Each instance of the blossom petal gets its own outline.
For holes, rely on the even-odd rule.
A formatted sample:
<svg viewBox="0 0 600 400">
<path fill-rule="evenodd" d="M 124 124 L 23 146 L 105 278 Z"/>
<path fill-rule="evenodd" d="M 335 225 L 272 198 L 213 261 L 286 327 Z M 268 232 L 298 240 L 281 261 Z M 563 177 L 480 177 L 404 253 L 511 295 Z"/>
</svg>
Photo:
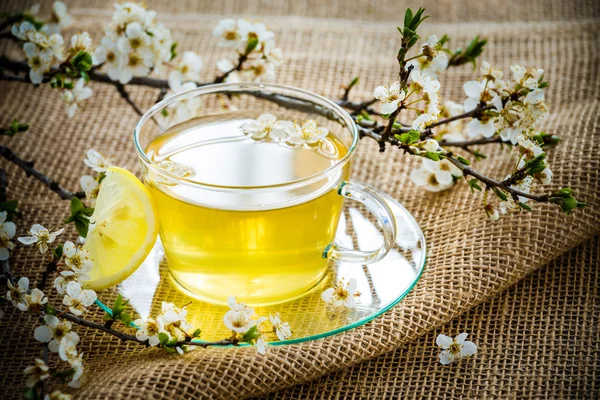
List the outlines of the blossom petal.
<svg viewBox="0 0 600 400">
<path fill-rule="evenodd" d="M 463 344 L 466 339 L 468 335 L 468 333 L 463 332 L 456 337 L 455 341 L 460 344 Z"/>
<path fill-rule="evenodd" d="M 388 103 L 383 103 L 381 109 L 381 113 L 384 114 L 392 114 L 398 107 L 398 102 L 396 101 Z"/>
<path fill-rule="evenodd" d="M 44 325 L 37 327 L 34 332 L 34 338 L 39 341 L 45 343 L 50 341 L 53 337 L 54 336 L 52 331 L 48 326 Z"/>
<path fill-rule="evenodd" d="M 436 344 L 443 349 L 448 349 L 451 344 L 453 343 L 453 339 L 445 335 L 441 334 L 436 338 Z"/>
<path fill-rule="evenodd" d="M 463 86 L 464 91 L 467 96 L 471 98 L 475 97 L 475 98 L 479 99 L 480 96 L 483 89 L 483 85 L 482 82 L 476 81 L 467 81 Z"/>
<path fill-rule="evenodd" d="M 439 354 L 440 362 L 441 364 L 446 365 L 451 364 L 454 360 L 454 355 L 448 351 L 443 351 Z"/>
<path fill-rule="evenodd" d="M 469 341 L 464 341 L 463 346 L 460 351 L 461 356 L 465 357 L 474 355 L 477 351 L 477 347 L 473 342 Z"/>
<path fill-rule="evenodd" d="M 334 288 L 330 288 L 326 290 L 321 294 L 321 296 L 322 300 L 326 302 L 330 302 L 332 298 L 334 292 Z"/>
</svg>

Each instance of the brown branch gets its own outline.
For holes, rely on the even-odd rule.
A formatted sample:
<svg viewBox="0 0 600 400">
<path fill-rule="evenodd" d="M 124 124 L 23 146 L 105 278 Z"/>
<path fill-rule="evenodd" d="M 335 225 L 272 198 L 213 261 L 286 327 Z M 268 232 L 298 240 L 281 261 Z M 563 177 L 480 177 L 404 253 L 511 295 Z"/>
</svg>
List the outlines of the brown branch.
<svg viewBox="0 0 600 400">
<path fill-rule="evenodd" d="M 59 183 L 45 175 L 41 172 L 34 168 L 34 161 L 26 161 L 20 158 L 11 150 L 8 147 L 0 146 L 0 155 L 20 168 L 25 172 L 28 177 L 32 176 L 56 193 L 64 200 L 69 200 L 74 197 L 81 198 L 85 198 L 85 192 L 77 192 L 73 193 L 61 187 Z"/>
<path fill-rule="evenodd" d="M 344 108 L 348 109 L 352 111 L 352 115 L 357 115 L 364 111 L 370 114 L 375 115 L 380 114 L 373 110 L 370 106 L 377 102 L 377 99 L 373 99 L 357 103 L 358 102 L 353 102 L 343 98 L 335 103 Z"/>
<path fill-rule="evenodd" d="M 81 318 L 67 312 L 63 314 L 57 310 L 57 314 L 61 314 L 62 318 L 66 319 L 81 326 L 101 331 L 116 337 L 124 342 L 128 341 L 149 346 L 148 340 L 140 340 L 134 335 L 127 334 L 98 323 Z M 183 345 L 188 345 L 201 347 L 205 348 L 215 346 L 237 345 L 239 343 L 237 340 L 227 339 L 223 339 L 223 340 L 207 342 L 189 341 L 179 341 L 172 347 L 177 347 Z"/>
<path fill-rule="evenodd" d="M 538 202 L 547 202 L 551 195 L 536 195 L 524 192 L 507 186 L 502 182 L 491 179 L 462 163 L 456 158 L 452 152 L 445 152 L 443 154 L 447 159 L 461 170 L 465 176 L 472 176 L 484 183 L 489 187 L 494 187 L 510 193 L 514 197 L 519 196 L 528 198 Z M 376 133 L 365 128 L 361 128 L 359 132 L 360 137 L 369 137 L 379 142 L 383 141 L 383 136 Z M 396 139 L 388 139 L 387 141 L 401 148 L 412 155 L 420 155 L 415 152 L 408 146 L 399 144 Z"/>
<path fill-rule="evenodd" d="M 247 60 L 249 55 L 252 51 L 252 50 L 248 52 L 245 52 L 239 56 L 237 65 L 236 65 L 231 69 L 230 70 L 225 72 L 221 75 L 216 77 L 213 83 L 217 84 L 218 83 L 223 83 L 228 76 L 232 73 L 236 71 L 240 71 L 242 69 L 243 63 Z"/>
<path fill-rule="evenodd" d="M 136 112 L 139 116 L 143 116 L 145 114 L 144 113 L 141 109 L 131 98 L 129 94 L 122 83 L 112 81 L 117 90 L 121 96 Z"/>
<path fill-rule="evenodd" d="M 18 13 L 10 16 L 6 19 L 5 20 L 0 22 L 0 32 L 17 22 L 18 22 L 23 19 L 23 15 L 22 13 Z"/>
</svg>

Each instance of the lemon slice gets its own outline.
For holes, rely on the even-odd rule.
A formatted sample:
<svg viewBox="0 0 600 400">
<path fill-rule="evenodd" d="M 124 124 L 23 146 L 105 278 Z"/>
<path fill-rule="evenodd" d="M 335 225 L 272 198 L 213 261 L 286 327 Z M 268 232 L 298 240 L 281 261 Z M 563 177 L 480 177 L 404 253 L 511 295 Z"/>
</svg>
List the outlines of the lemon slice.
<svg viewBox="0 0 600 400">
<path fill-rule="evenodd" d="M 82 282 L 83 286 L 96 290 L 102 290 L 120 283 L 132 274 L 143 262 L 155 243 L 159 226 L 156 214 L 150 194 L 144 185 L 130 172 L 121 168 L 111 167 L 106 171 L 106 176 L 102 181 L 94 212 L 90 219 L 90 225 L 84 248 L 88 250 L 93 261 L 93 267 L 89 273 L 90 279 Z"/>
</svg>

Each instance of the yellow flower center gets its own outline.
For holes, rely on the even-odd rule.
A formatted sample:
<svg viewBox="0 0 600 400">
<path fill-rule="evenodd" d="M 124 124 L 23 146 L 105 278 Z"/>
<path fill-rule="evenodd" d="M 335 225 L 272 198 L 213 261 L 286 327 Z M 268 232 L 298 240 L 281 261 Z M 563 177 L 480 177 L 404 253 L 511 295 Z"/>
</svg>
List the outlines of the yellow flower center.
<svg viewBox="0 0 600 400">
<path fill-rule="evenodd" d="M 439 184 L 439 183 L 436 178 L 434 174 L 431 174 L 428 178 L 428 183 L 433 186 L 438 186 Z"/>
</svg>

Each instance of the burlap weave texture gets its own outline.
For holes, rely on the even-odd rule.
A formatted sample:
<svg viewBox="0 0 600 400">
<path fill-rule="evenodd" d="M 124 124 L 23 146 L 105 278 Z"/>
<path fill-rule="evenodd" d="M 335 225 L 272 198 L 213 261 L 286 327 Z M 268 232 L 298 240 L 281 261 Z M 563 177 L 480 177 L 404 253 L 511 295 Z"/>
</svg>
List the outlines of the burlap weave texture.
<svg viewBox="0 0 600 400">
<path fill-rule="evenodd" d="M 571 186 L 590 207 L 567 217 L 551 206 L 535 206 L 533 213 L 509 217 L 495 224 L 487 222 L 480 208 L 480 197 L 471 195 L 464 186 L 442 194 L 424 194 L 408 181 L 408 172 L 418 164 L 394 150 L 379 155 L 377 144 L 364 140 L 357 153 L 353 176 L 383 189 L 405 204 L 423 227 L 429 246 L 429 262 L 420 282 L 404 301 L 384 316 L 353 331 L 311 343 L 274 349 L 262 359 L 247 349 L 212 349 L 199 351 L 179 358 L 121 343 L 109 336 L 79 329 L 90 382 L 78 393 L 84 398 L 134 398 L 241 397 L 261 394 L 309 380 L 391 351 L 481 303 L 598 232 L 599 127 L 599 83 L 598 6 L 593 2 L 578 2 L 569 7 L 563 2 L 510 2 L 513 12 L 502 17 L 485 11 L 485 3 L 462 1 L 462 9 L 447 13 L 432 3 L 433 19 L 423 24 L 423 33 L 448 33 L 456 46 L 465 44 L 476 32 L 490 39 L 484 58 L 506 71 L 512 62 L 544 68 L 551 87 L 546 93 L 551 113 L 543 128 L 564 138 L 561 144 L 548 155 L 556 177 L 551 187 Z M 361 11 L 371 7 L 376 11 L 349 15 L 344 1 L 319 6 L 310 2 L 303 6 L 310 18 L 285 15 L 301 6 L 272 3 L 182 3 L 149 2 L 149 7 L 165 11 L 158 17 L 173 29 L 181 48 L 201 52 L 207 66 L 203 75 L 208 81 L 214 74 L 214 61 L 231 54 L 217 47 L 210 30 L 223 15 L 258 15 L 274 30 L 287 61 L 279 70 L 278 83 L 298 86 L 335 99 L 340 94 L 339 85 L 358 75 L 362 81 L 351 97 L 361 99 L 371 96 L 372 88 L 395 77 L 397 67 L 393 59 L 399 42 L 393 16 L 407 4 L 363 4 Z M 87 172 L 82 162 L 86 149 L 93 148 L 113 157 L 118 164 L 137 169 L 131 135 L 137 116 L 109 85 L 93 84 L 94 96 L 73 120 L 67 120 L 57 94 L 46 87 L 36 89 L 22 84 L 0 82 L 0 125 L 4 126 L 14 117 L 30 123 L 33 129 L 24 136 L 1 140 L 24 158 L 37 160 L 36 166 L 75 190 L 80 176 Z M 0 386 L 14 389 L 23 385 L 22 371 L 38 355 L 39 347 L 31 339 L 32 318 L 8 309 L 0 331 L 0 351 L 4 368 Z M 9 195 L 22 200 L 23 218 L 18 221 L 20 235 L 34 222 L 57 227 L 66 216 L 68 206 L 33 180 L 26 179 L 21 171 L 8 165 Z M 73 8 L 79 30 L 87 30 L 97 39 L 111 11 L 95 3 L 75 2 Z M 463 101 L 461 84 L 475 73 L 467 66 L 448 71 L 441 79 L 444 97 Z M 41 275 L 41 258 L 33 252 L 19 248 L 15 253 L 15 272 L 37 278 Z M 501 179 L 513 160 L 505 150 L 484 149 L 492 157 L 476 167 Z M 154 102 L 156 91 L 134 86 L 132 96 L 146 108 Z M 19 1 L 1 5 L 7 9 L 24 6 Z M 372 16 L 386 14 L 385 22 Z M 463 12 L 467 23 L 454 23 L 462 20 Z"/>
</svg>

